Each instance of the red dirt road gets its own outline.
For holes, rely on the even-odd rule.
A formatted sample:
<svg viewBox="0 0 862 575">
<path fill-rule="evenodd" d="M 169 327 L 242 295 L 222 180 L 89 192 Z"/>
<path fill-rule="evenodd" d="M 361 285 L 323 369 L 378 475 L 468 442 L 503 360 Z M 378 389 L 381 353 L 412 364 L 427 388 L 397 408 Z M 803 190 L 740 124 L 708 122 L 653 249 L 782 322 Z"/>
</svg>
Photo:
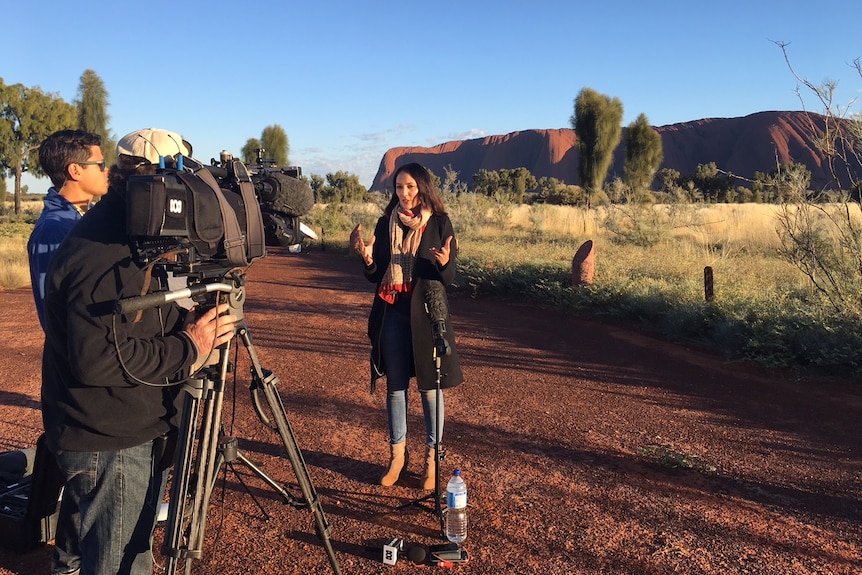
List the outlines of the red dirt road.
<svg viewBox="0 0 862 575">
<path fill-rule="evenodd" d="M 838 382 L 810 383 L 723 361 L 621 328 L 520 305 L 453 298 L 451 306 L 466 383 L 446 393 L 445 472 L 459 466 L 470 490 L 469 562 L 452 569 L 467 574 L 533 574 L 848 575 L 862 573 L 862 388 Z M 422 414 L 416 392 L 412 396 L 408 445 L 415 461 L 394 489 L 375 485 L 387 455 L 384 390 L 370 396 L 365 328 L 372 287 L 361 277 L 359 262 L 340 253 L 319 250 L 297 256 L 276 251 L 250 268 L 245 313 L 261 363 L 280 377 L 278 388 L 332 530 L 331 540 L 343 574 L 430 572 L 405 560 L 388 567 L 365 552 L 365 545 L 394 537 L 421 544 L 441 544 L 435 514 L 417 506 L 401 506 L 425 494 L 419 489 Z M 240 464 L 235 468 L 270 517 L 268 521 L 230 469 L 219 483 L 209 510 L 204 558 L 194 562 L 192 572 L 223 575 L 258 573 L 333 573 L 308 513 L 282 504 L 277 494 Z M 39 365 L 42 339 L 29 289 L 0 292 L 3 318 L 0 328 L 0 451 L 32 447 L 41 430 L 39 407 Z M 229 385 L 223 414 L 228 433 L 239 438 L 240 448 L 271 477 L 295 491 L 296 479 L 279 438 L 259 422 L 248 400 L 248 353 L 240 349 L 237 386 Z M 0 549 L 0 574 L 47 574 L 51 545 L 21 555 Z M 156 549 L 162 544 L 162 529 L 156 532 Z"/>
</svg>

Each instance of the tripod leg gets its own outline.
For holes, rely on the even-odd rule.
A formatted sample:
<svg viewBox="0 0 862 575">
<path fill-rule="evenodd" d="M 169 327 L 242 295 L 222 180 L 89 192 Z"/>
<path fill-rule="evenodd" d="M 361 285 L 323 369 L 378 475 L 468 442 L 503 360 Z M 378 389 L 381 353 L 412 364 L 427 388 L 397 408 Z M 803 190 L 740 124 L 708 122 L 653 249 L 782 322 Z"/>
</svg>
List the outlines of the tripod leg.
<svg viewBox="0 0 862 575">
<path fill-rule="evenodd" d="M 276 387 L 277 379 L 273 374 L 264 372 L 255 351 L 247 328 L 242 328 L 238 333 L 250 356 L 252 365 L 253 391 L 254 405 L 261 420 L 277 430 L 286 449 L 306 506 L 312 511 L 315 519 L 316 532 L 322 541 L 334 574 L 340 575 L 341 571 L 330 538 L 331 526 L 327 521 L 317 493 L 313 485 L 282 402 Z M 274 422 L 270 422 L 260 407 L 256 394 L 261 388 L 264 392 Z"/>
<path fill-rule="evenodd" d="M 282 496 L 286 503 L 296 507 L 300 505 L 293 496 L 281 485 L 264 473 L 255 463 L 250 460 L 241 452 L 237 452 L 237 459 L 246 466 L 273 489 Z"/>
<path fill-rule="evenodd" d="M 201 557 L 202 553 L 207 508 L 215 478 L 224 385 L 227 376 L 229 343 L 219 349 L 220 357 L 216 378 L 210 378 L 213 368 L 206 368 L 207 375 L 197 380 L 189 380 L 193 385 L 184 401 L 183 415 L 175 460 L 174 475 L 171 491 L 163 554 L 167 557 L 165 571 L 166 575 L 175 574 L 179 559 L 185 558 L 185 573 L 190 573 L 192 561 Z M 183 529 L 187 498 L 193 496 L 187 529 Z M 195 427 L 202 402 L 204 409 L 199 428 Z M 198 428 L 201 436 L 197 441 L 197 457 L 193 462 L 193 455 Z"/>
<path fill-rule="evenodd" d="M 168 517 L 165 529 L 165 540 L 161 551 L 166 556 L 165 575 L 172 575 L 176 572 L 177 562 L 183 554 L 183 518 L 185 514 L 186 498 L 191 480 L 197 418 L 205 384 L 204 380 L 190 380 L 184 387 L 183 410 L 171 486 Z"/>
</svg>

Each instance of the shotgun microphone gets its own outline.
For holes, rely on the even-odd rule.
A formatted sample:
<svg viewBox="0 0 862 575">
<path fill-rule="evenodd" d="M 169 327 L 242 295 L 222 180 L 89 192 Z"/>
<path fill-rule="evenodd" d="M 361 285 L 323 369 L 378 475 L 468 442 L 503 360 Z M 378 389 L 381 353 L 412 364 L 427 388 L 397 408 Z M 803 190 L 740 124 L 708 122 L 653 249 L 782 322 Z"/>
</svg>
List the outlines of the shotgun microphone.
<svg viewBox="0 0 862 575">
<path fill-rule="evenodd" d="M 424 281 L 424 296 L 425 308 L 430 320 L 431 324 L 435 350 L 437 357 L 441 357 L 449 354 L 451 350 L 449 345 L 445 338 L 446 330 L 446 319 L 448 316 L 448 308 L 445 289 L 442 283 L 438 280 L 433 280 L 429 279 Z"/>
</svg>

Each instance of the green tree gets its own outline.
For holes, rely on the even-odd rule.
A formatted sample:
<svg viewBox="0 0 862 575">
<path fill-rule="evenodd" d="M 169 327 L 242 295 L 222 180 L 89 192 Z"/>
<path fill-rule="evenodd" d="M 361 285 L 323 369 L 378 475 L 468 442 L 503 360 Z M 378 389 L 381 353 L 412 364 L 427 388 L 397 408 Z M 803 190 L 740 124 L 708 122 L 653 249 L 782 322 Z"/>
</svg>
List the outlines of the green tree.
<svg viewBox="0 0 862 575">
<path fill-rule="evenodd" d="M 266 152 L 266 156 L 274 161 L 277 166 L 289 166 L 289 145 L 288 138 L 283 128 L 277 124 L 265 127 L 262 133 L 261 142 Z"/>
<path fill-rule="evenodd" d="M 474 192 L 496 199 L 502 203 L 523 203 L 525 194 L 529 191 L 535 190 L 538 186 L 538 181 L 525 166 L 513 169 L 503 169 L 496 171 L 481 170 L 473 176 L 474 184 Z"/>
<path fill-rule="evenodd" d="M 500 178 L 500 173 L 496 171 L 492 171 L 481 169 L 479 172 L 475 173 L 472 177 L 474 184 L 472 188 L 472 192 L 489 197 L 493 197 L 497 191 L 501 187 Z"/>
<path fill-rule="evenodd" d="M 796 162 L 792 162 L 785 165 L 781 165 L 777 166 L 770 171 L 768 181 L 774 186 L 777 191 L 776 195 L 779 201 L 797 201 L 801 198 L 797 195 L 798 191 L 806 191 L 810 189 L 811 179 L 811 172 L 805 164 Z"/>
<path fill-rule="evenodd" d="M 706 164 L 699 164 L 694 174 L 688 177 L 693 185 L 700 193 L 705 201 L 709 203 L 715 203 L 723 200 L 727 197 L 728 193 L 733 191 L 735 179 L 732 175 L 720 170 L 714 162 L 710 162 Z"/>
<path fill-rule="evenodd" d="M 623 181 L 638 194 L 650 189 L 656 173 L 663 159 L 663 153 L 661 137 L 649 123 L 646 115 L 642 113 L 637 119 L 628 126 L 625 152 L 624 175 Z"/>
<path fill-rule="evenodd" d="M 322 196 L 325 192 L 326 181 L 324 177 L 318 174 L 312 174 L 309 179 L 309 184 L 312 190 L 315 202 L 323 202 Z"/>
<path fill-rule="evenodd" d="M 4 176 L 8 173 L 14 174 L 14 208 L 16 215 L 21 213 L 21 179 L 24 171 L 29 171 L 36 175 L 44 175 L 38 164 L 38 160 L 30 158 L 31 152 L 35 151 L 46 137 L 57 130 L 74 128 L 76 124 L 76 109 L 57 95 L 43 92 L 39 87 L 29 88 L 21 84 L 7 85 L 0 78 L 0 170 Z"/>
<path fill-rule="evenodd" d="M 257 150 L 260 149 L 264 150 L 262 159 L 266 161 L 267 164 L 284 167 L 289 165 L 288 159 L 289 151 L 289 147 L 288 138 L 283 128 L 279 124 L 274 124 L 263 129 L 260 139 L 250 138 L 243 147 L 241 151 L 243 161 L 248 164 L 258 164 L 258 159 Z"/>
<path fill-rule="evenodd" d="M 318 200 L 322 203 L 339 203 L 362 202 L 366 201 L 367 197 L 367 189 L 360 183 L 358 175 L 352 174 L 342 171 L 326 174 L 326 184 L 319 188 L 315 193 Z M 314 192 L 314 185 L 318 185 L 312 179 L 312 188 Z"/>
<path fill-rule="evenodd" d="M 247 164 L 254 165 L 258 164 L 258 150 L 262 150 L 263 146 L 260 140 L 256 138 L 249 138 L 241 150 L 241 157 L 243 162 Z"/>
<path fill-rule="evenodd" d="M 592 199 L 600 194 L 610 166 L 613 160 L 613 153 L 620 141 L 622 129 L 623 105 L 617 97 L 612 99 L 589 88 L 583 88 L 575 100 L 574 113 L 570 118 L 570 122 L 577 135 L 577 149 L 579 156 L 578 170 L 581 184 L 588 192 L 590 199 L 588 206 L 592 204 Z"/>
<path fill-rule="evenodd" d="M 112 165 L 116 158 L 116 141 L 109 133 L 108 126 L 110 117 L 107 111 L 109 102 L 108 97 L 109 95 L 101 78 L 92 69 L 86 69 L 80 78 L 76 101 L 78 120 L 78 127 L 83 130 L 100 135 L 102 139 L 101 149 L 107 164 Z"/>
<path fill-rule="evenodd" d="M 538 192 L 534 200 L 535 203 L 544 204 L 582 206 L 586 205 L 586 199 L 582 187 L 575 185 L 569 185 L 555 178 L 543 177 L 538 182 Z"/>
</svg>

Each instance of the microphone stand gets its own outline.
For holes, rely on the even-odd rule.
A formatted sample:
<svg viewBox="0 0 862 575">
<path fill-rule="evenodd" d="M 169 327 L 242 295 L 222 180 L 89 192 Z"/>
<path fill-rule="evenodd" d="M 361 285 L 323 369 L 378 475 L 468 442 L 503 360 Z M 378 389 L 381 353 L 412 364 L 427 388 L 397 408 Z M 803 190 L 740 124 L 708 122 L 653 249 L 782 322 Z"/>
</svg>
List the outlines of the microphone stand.
<svg viewBox="0 0 862 575">
<path fill-rule="evenodd" d="M 436 429 L 434 446 L 435 474 L 434 492 L 420 498 L 401 505 L 399 510 L 413 505 L 433 512 L 438 518 L 441 537 L 445 538 L 444 516 L 441 501 L 441 463 L 445 455 L 442 451 L 441 444 L 441 401 L 442 397 L 441 378 L 441 368 L 442 356 L 448 353 L 447 344 L 441 333 L 435 333 L 433 352 L 436 370 L 436 384 L 435 391 L 436 395 L 435 408 L 435 429 Z M 434 503 L 433 507 L 424 503 L 427 499 L 432 499 Z"/>
</svg>

